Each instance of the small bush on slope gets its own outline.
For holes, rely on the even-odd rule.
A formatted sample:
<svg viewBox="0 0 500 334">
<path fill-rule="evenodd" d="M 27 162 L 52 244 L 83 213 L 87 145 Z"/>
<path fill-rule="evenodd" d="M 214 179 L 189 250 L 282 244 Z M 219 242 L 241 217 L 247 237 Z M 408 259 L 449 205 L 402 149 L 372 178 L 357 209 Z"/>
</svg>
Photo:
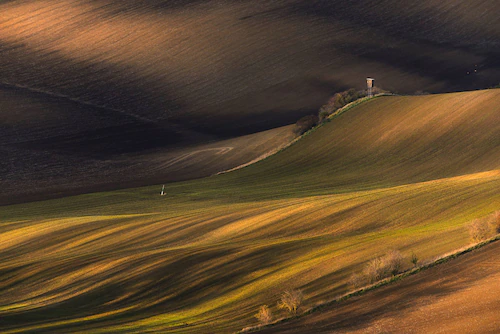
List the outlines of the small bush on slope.
<svg viewBox="0 0 500 334">
<path fill-rule="evenodd" d="M 500 232 L 500 211 L 496 211 L 496 212 L 486 217 L 476 219 L 471 223 L 467 227 L 471 241 L 475 242 L 479 242 L 485 240 L 494 236 Z"/>
<path fill-rule="evenodd" d="M 349 90 L 337 93 L 336 93 L 329 99 L 327 103 L 322 106 L 319 111 L 319 120 L 322 121 L 326 119 L 326 118 L 337 110 L 354 101 L 367 95 L 364 91 L 357 91 L 354 89 L 349 89 Z"/>
<path fill-rule="evenodd" d="M 382 279 L 389 276 L 398 274 L 402 268 L 404 259 L 402 255 L 399 251 L 394 250 L 389 252 L 385 255 L 381 257 L 371 260 L 364 269 L 363 273 L 368 283 L 372 283 Z"/>
<path fill-rule="evenodd" d="M 412 260 L 410 260 L 414 267 L 418 267 L 417 266 L 419 260 L 416 254 L 412 252 L 411 259 Z"/>
<path fill-rule="evenodd" d="M 309 130 L 318 124 L 318 117 L 314 115 L 307 115 L 298 120 L 295 125 L 294 132 L 295 134 L 300 135 L 301 135 Z"/>
<path fill-rule="evenodd" d="M 364 276 L 360 274 L 356 274 L 356 273 L 352 275 L 351 276 L 348 283 L 349 283 L 349 286 L 353 289 L 357 289 L 361 287 L 366 284 L 366 280 Z"/>
<path fill-rule="evenodd" d="M 288 290 L 283 293 L 279 302 L 278 303 L 278 308 L 287 310 L 290 314 L 295 315 L 296 315 L 302 304 L 304 298 L 302 292 L 299 290 Z"/>
<path fill-rule="evenodd" d="M 259 311 L 255 316 L 259 321 L 260 323 L 264 325 L 268 324 L 273 320 L 273 316 L 272 312 L 268 306 L 266 305 L 264 305 L 260 307 Z"/>
</svg>

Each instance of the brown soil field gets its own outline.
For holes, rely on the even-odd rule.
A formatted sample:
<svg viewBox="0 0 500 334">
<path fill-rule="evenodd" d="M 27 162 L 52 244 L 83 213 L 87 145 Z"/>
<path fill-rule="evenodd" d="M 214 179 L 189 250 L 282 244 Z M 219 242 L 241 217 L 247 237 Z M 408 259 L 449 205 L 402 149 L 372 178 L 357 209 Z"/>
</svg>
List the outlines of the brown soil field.
<svg viewBox="0 0 500 334">
<path fill-rule="evenodd" d="M 443 264 L 436 266 L 392 284 L 353 298 L 312 314 L 258 332 L 260 333 L 408 333 L 498 333 L 500 326 L 500 317 L 498 316 L 500 287 L 500 242 L 496 242 Z"/>
<path fill-rule="evenodd" d="M 413 93 L 417 91 L 442 92 L 490 87 L 497 84 L 500 73 L 498 6 L 497 0 L 452 1 L 364 0 L 359 2 L 292 0 L 270 1 L 256 5 L 235 0 L 179 1 L 154 0 L 141 2 L 108 0 L 13 0 L 0 2 L 0 151 L 5 158 L 0 162 L 0 177 L 3 188 L 0 204 L 201 177 L 251 161 L 271 148 L 279 147 L 289 137 L 277 130 L 272 144 L 268 132 L 262 142 L 252 140 L 257 148 L 248 156 L 236 158 L 230 164 L 225 158 L 244 152 L 237 149 L 218 155 L 214 148 L 234 146 L 227 142 L 207 147 L 202 145 L 291 125 L 305 114 L 317 114 L 319 108 L 335 92 L 352 87 L 363 89 L 366 75 L 376 77 L 376 85 L 394 92 Z M 199 167 L 173 170 L 171 166 L 154 175 L 147 171 L 168 165 L 172 158 L 200 163 Z"/>
<path fill-rule="evenodd" d="M 0 80 L 69 96 L 76 99 L 127 111 L 148 119 L 175 122 L 205 133 L 233 135 L 247 134 L 293 123 L 302 115 L 317 111 L 332 93 L 349 87 L 364 88 L 366 76 L 375 76 L 377 85 L 394 92 L 411 93 L 418 91 L 443 92 L 484 88 L 498 84 L 500 71 L 499 20 L 498 0 L 455 0 L 433 1 L 367 0 L 352 2 L 341 1 L 279 0 L 256 4 L 233 0 L 182 1 L 151 0 L 147 1 L 85 0 L 30 0 L 26 1 L 1 1 L 0 9 Z"/>
<path fill-rule="evenodd" d="M 222 136 L 206 135 L 181 127 L 150 122 L 130 114 L 68 99 L 64 97 L 12 87 L 2 87 L 0 92 L 0 180 L 2 187 L 0 194 L 0 205 L 44 199 L 84 193 L 184 180 L 209 176 L 249 162 L 290 142 L 294 138 L 293 125 L 281 127 L 248 135 L 226 138 Z"/>
</svg>

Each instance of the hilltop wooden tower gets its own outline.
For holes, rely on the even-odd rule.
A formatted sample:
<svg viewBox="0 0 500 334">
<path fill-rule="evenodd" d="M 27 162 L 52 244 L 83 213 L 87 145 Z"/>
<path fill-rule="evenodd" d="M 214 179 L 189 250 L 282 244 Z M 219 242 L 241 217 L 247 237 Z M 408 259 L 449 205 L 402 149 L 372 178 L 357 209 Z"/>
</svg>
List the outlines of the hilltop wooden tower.
<svg viewBox="0 0 500 334">
<path fill-rule="evenodd" d="M 371 78 L 368 78 L 366 79 L 367 83 L 367 96 L 369 97 L 373 97 L 373 84 L 375 79 Z"/>
</svg>

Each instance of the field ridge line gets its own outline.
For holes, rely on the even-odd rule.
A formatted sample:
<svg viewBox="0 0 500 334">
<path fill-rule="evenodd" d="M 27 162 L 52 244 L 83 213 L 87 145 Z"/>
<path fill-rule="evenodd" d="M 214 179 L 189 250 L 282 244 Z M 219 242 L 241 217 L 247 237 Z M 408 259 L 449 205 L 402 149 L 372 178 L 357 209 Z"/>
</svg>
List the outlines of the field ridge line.
<svg viewBox="0 0 500 334">
<path fill-rule="evenodd" d="M 405 271 L 401 273 L 374 283 L 354 291 L 352 291 L 337 297 L 331 300 L 314 305 L 300 314 L 292 317 L 281 318 L 272 323 L 265 325 L 259 325 L 247 327 L 239 331 L 235 332 L 235 334 L 254 332 L 257 332 L 263 329 L 274 327 L 274 326 L 318 312 L 325 308 L 347 300 L 353 297 L 364 295 L 366 293 L 388 285 L 401 280 L 407 277 L 415 275 L 423 271 L 445 263 L 451 260 L 461 257 L 461 256 L 484 247 L 500 240 L 500 234 L 497 235 L 488 239 L 459 249 L 442 255 L 430 263 L 414 268 Z"/>
</svg>

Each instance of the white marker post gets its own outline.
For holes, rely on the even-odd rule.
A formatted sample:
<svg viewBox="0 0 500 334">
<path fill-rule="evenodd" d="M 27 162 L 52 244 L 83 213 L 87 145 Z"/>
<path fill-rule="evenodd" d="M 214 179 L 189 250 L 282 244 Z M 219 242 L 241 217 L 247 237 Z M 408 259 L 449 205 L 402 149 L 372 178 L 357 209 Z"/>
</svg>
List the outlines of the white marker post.
<svg viewBox="0 0 500 334">
<path fill-rule="evenodd" d="M 163 185 L 162 187 L 161 194 L 159 195 L 164 196 L 165 194 L 164 190 L 165 186 Z"/>
</svg>

